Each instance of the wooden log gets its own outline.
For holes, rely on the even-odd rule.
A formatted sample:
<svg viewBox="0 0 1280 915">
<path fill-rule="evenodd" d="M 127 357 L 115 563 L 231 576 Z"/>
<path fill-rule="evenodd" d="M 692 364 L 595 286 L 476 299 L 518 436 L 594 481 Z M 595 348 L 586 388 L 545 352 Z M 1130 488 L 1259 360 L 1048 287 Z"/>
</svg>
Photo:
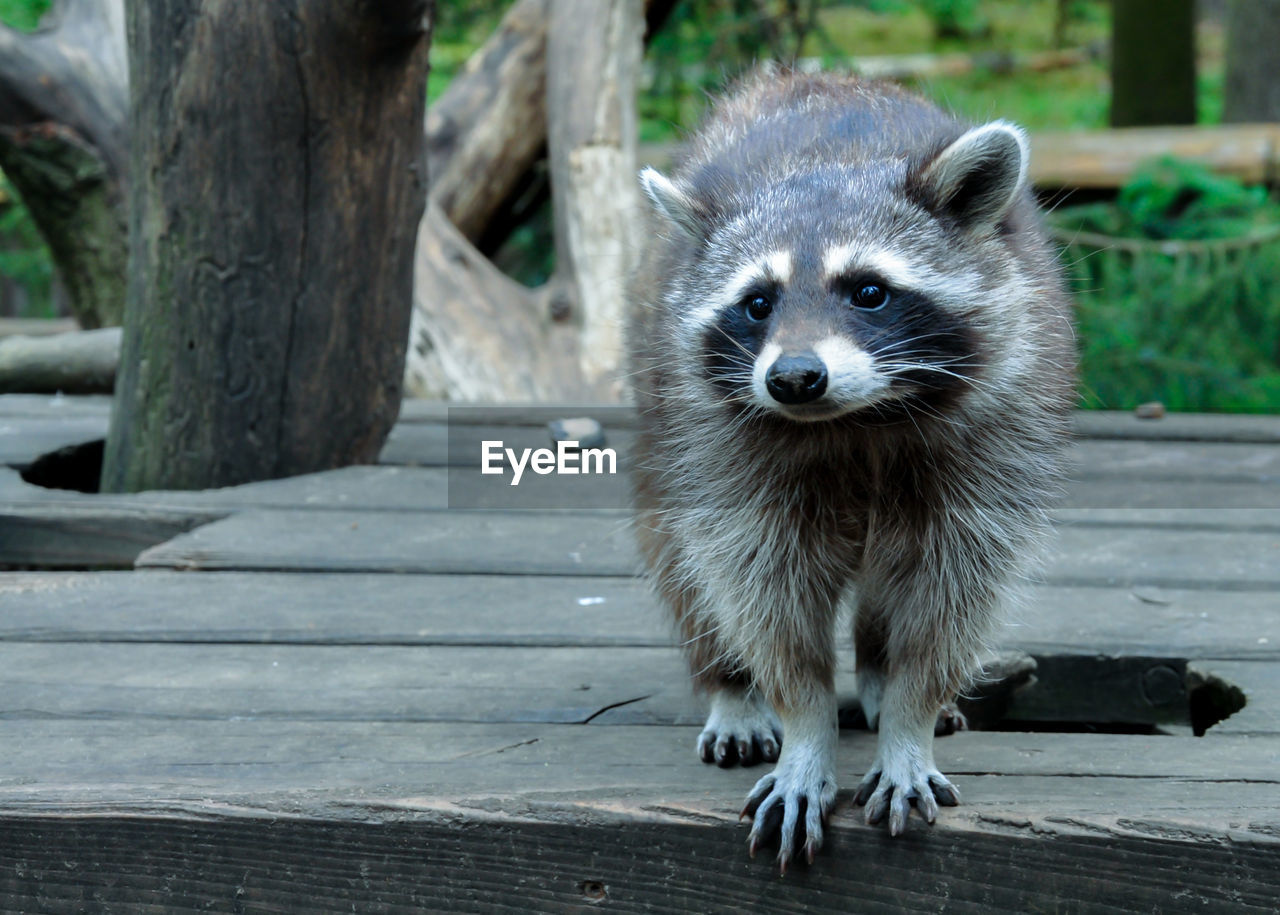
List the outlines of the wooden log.
<svg viewBox="0 0 1280 915">
<path fill-rule="evenodd" d="M 585 384 L 610 400 L 619 398 L 623 390 L 618 374 L 622 359 L 621 332 L 626 285 L 638 246 L 639 195 L 636 180 L 636 122 L 635 101 L 644 28 L 642 0 L 553 0 L 548 45 L 548 140 L 556 237 L 557 271 L 571 316 L 581 335 L 579 360 Z"/>
<path fill-rule="evenodd" d="M 111 393 L 116 373 L 121 342 L 121 328 L 113 327 L 96 330 L 35 337 L 17 336 L 0 339 L 0 392 L 91 394 L 96 393 Z"/>
<path fill-rule="evenodd" d="M 17 336 L 23 336 L 42 337 L 71 332 L 77 330 L 79 326 L 77 321 L 72 318 L 24 318 L 0 317 L 0 339 Z"/>
<path fill-rule="evenodd" d="M 408 327 L 415 236 L 425 197 L 422 146 L 430 3 L 362 4 L 320 3 L 241 6 L 172 2 L 130 4 L 133 169 L 130 291 L 116 406 L 103 469 L 104 491 L 211 487 L 374 460 L 398 412 Z M 253 81 L 226 84 L 225 73 L 235 70 L 254 72 Z"/>
<path fill-rule="evenodd" d="M 426 125 L 431 197 L 459 230 L 472 244 L 479 244 L 514 194 L 525 184 L 534 165 L 544 154 L 547 141 L 547 42 L 551 0 L 518 0 L 506 13 L 497 28 L 428 110 Z M 676 0 L 645 0 L 648 38 L 660 27 L 674 7 Z"/>
<path fill-rule="evenodd" d="M 407 395 L 465 401 L 511 401 L 585 397 L 577 366 L 578 339 L 574 327 L 548 319 L 551 289 L 531 290 L 509 279 L 475 248 L 432 201 L 420 225 L 416 251 L 412 318 L 404 371 Z"/>
<path fill-rule="evenodd" d="M 124 0 L 57 0 L 38 31 L 28 35 L 0 25 L 0 124 L 11 127 L 53 122 L 72 129 L 97 150 L 111 172 L 117 176 L 126 172 L 127 148 L 128 68 L 125 43 Z"/>
<path fill-rule="evenodd" d="M 122 319 L 127 255 L 123 201 L 125 185 L 127 82 L 122 0 L 64 0 L 56 4 L 39 31 L 29 36 L 0 25 L 0 166 L 16 187 L 49 246 L 78 322 L 86 328 L 120 324 Z"/>
<path fill-rule="evenodd" d="M 1195 160 L 1222 174 L 1230 175 L 1249 183 L 1273 182 L 1280 173 L 1280 124 L 1233 125 L 1182 127 L 1136 127 L 1104 131 L 1036 132 L 1031 135 L 1032 150 L 1029 175 L 1035 185 L 1042 188 L 1116 188 L 1125 183 L 1138 165 L 1145 160 L 1164 155 Z"/>
<path fill-rule="evenodd" d="M 550 0 L 519 0 L 504 16 L 495 32 L 471 57 L 440 98 L 429 109 L 426 121 L 428 166 L 432 198 L 464 236 L 475 243 L 497 211 L 539 157 L 546 142 L 546 44 Z"/>
</svg>

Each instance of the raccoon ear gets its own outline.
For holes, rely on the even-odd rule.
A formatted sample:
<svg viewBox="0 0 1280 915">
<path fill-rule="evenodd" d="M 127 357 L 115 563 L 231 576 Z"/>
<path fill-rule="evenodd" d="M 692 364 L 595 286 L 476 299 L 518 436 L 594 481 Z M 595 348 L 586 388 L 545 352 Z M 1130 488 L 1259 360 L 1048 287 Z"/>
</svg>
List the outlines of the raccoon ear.
<svg viewBox="0 0 1280 915">
<path fill-rule="evenodd" d="M 991 228 L 1001 220 L 1024 187 L 1028 160 L 1028 145 L 1024 132 L 1008 122 L 996 121 L 967 131 L 922 168 L 916 180 L 929 206 L 949 213 L 966 226 L 973 228 Z"/>
<path fill-rule="evenodd" d="M 653 168 L 645 168 L 640 172 L 639 179 L 644 192 L 652 203 L 656 211 L 690 236 L 701 237 L 704 233 L 702 217 L 702 208 L 688 195 L 666 177 Z"/>
</svg>

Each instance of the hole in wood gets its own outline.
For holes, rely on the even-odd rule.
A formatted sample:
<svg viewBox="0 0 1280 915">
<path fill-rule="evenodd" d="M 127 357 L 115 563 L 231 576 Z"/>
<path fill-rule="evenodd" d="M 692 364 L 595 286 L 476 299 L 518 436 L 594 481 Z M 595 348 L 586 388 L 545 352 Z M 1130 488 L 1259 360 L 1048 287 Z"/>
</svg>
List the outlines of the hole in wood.
<svg viewBox="0 0 1280 915">
<path fill-rule="evenodd" d="M 42 455 L 20 472 L 23 480 L 30 484 L 51 489 L 72 490 L 87 493 L 98 493 L 105 444 L 105 440 L 101 439 L 65 447 Z"/>
<path fill-rule="evenodd" d="M 1180 658 L 1090 655 L 1031 655 L 1009 652 L 987 665 L 982 679 L 956 703 L 971 729 L 999 731 L 1203 736 L 1214 725 L 1244 708 L 1247 700 L 1241 688 Z M 866 727 L 866 720 L 855 700 L 841 706 L 841 727 Z"/>
</svg>

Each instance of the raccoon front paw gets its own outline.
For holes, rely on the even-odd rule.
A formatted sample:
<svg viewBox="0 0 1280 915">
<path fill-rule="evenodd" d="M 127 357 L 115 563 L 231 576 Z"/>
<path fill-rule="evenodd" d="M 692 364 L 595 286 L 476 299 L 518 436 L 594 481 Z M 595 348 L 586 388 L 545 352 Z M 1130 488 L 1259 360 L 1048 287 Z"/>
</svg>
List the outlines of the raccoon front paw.
<svg viewBox="0 0 1280 915">
<path fill-rule="evenodd" d="M 749 838 L 749 853 L 753 857 L 759 847 L 776 833 L 779 838 L 778 864 L 784 875 L 798 844 L 802 839 L 806 859 L 811 864 L 823 841 L 823 823 L 835 800 L 836 786 L 834 775 L 818 753 L 801 751 L 779 762 L 774 771 L 759 780 L 747 797 L 742 815 L 752 817 L 753 823 Z"/>
<path fill-rule="evenodd" d="M 865 805 L 865 820 L 868 825 L 878 825 L 887 815 L 890 836 L 898 836 L 905 831 L 912 800 L 926 823 L 934 824 L 938 813 L 938 806 L 957 806 L 960 801 L 958 791 L 931 762 L 901 754 L 899 758 L 876 763 L 863 779 L 855 796 L 854 804 Z"/>
<path fill-rule="evenodd" d="M 712 709 L 697 744 L 699 758 L 704 762 L 726 767 L 737 764 L 749 766 L 761 761 L 772 762 L 778 759 L 782 742 L 782 728 L 776 715 L 768 705 L 754 693 L 738 694 L 719 692 L 712 699 Z"/>
<path fill-rule="evenodd" d="M 968 730 L 969 726 L 966 717 L 955 704 L 949 703 L 944 705 L 940 711 L 936 720 L 934 731 L 934 736 L 948 736 L 961 731 Z"/>
</svg>

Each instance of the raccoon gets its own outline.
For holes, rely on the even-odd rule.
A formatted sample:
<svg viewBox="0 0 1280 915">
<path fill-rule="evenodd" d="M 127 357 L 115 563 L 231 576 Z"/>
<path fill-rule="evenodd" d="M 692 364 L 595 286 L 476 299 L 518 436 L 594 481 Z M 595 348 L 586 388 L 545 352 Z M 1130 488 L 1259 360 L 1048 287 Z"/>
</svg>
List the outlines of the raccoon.
<svg viewBox="0 0 1280 915">
<path fill-rule="evenodd" d="M 782 869 L 801 851 L 812 862 L 836 794 L 837 709 L 833 686 L 838 606 L 851 601 L 859 700 L 878 737 L 876 756 L 855 794 L 867 822 L 901 835 L 913 805 L 929 824 L 960 795 L 934 764 L 932 743 L 938 711 L 971 681 L 997 618 L 997 608 L 1045 542 L 1075 395 L 1073 333 L 1062 276 L 1026 182 L 1028 146 L 1022 130 L 1003 121 L 971 126 L 903 90 L 847 76 L 762 72 L 746 79 L 718 103 L 670 177 L 648 168 L 639 177 L 651 206 L 652 232 L 633 285 L 626 337 L 640 425 L 636 480 L 636 535 L 656 589 L 674 614 L 696 685 L 710 695 L 710 715 L 696 745 L 701 760 L 726 765 L 775 762 L 746 797 L 750 851 L 776 838 Z"/>
</svg>

